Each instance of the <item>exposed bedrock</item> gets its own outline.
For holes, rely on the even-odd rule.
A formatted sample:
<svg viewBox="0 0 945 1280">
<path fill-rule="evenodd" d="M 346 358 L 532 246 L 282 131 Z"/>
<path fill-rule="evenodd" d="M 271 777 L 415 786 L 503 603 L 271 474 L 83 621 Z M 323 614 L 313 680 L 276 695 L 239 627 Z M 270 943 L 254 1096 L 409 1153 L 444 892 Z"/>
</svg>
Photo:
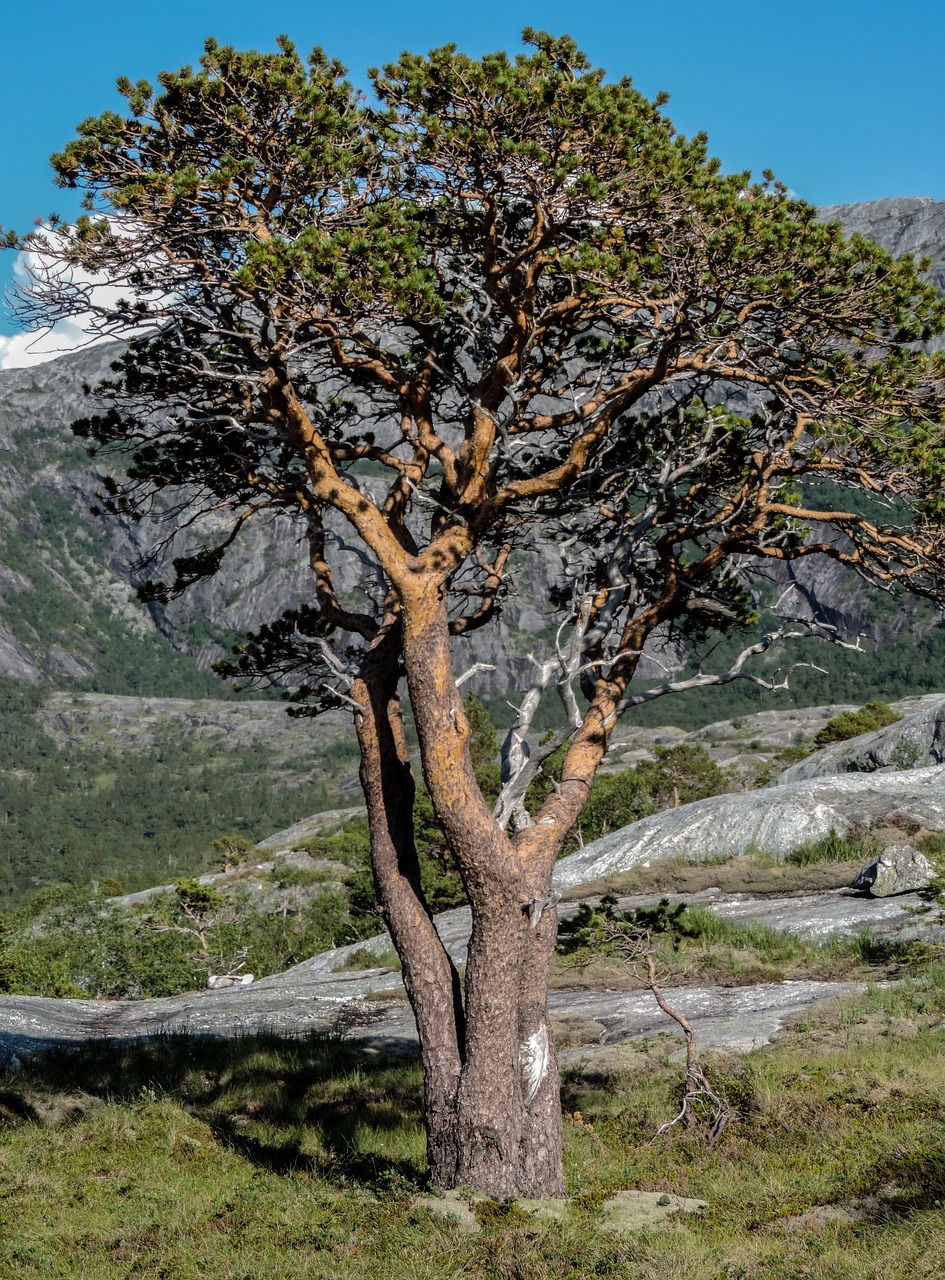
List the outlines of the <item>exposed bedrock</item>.
<svg viewBox="0 0 945 1280">
<path fill-rule="evenodd" d="M 209 1035 L 234 1035 L 269 1029 L 286 1034 L 341 1024 L 384 1049 L 410 1048 L 415 1038 L 410 1012 L 400 993 L 400 973 L 383 967 L 380 959 L 391 943 L 385 934 L 373 939 L 321 954 L 287 971 L 240 988 L 210 990 L 166 999 L 134 1001 L 61 1000 L 15 996 L 0 996 L 0 1055 L 14 1055 L 95 1037 L 131 1039 L 167 1031 Z M 717 796 L 652 816 L 599 840 L 558 863 L 555 880 L 558 890 L 570 889 L 661 858 L 700 859 L 763 849 L 782 856 L 799 844 L 864 824 L 912 823 L 934 831 L 945 831 L 945 765 L 895 774 L 852 774 L 790 784 L 760 792 Z M 910 895 L 892 901 L 841 891 L 798 897 L 723 895 L 709 889 L 699 900 L 732 919 L 755 919 L 786 930 L 815 936 L 866 928 L 886 934 L 911 932 Z M 686 989 L 684 998 L 713 1043 L 741 1049 L 764 1041 L 788 1018 L 819 998 L 851 989 L 841 983 L 771 983 L 763 987 Z M 552 1004 L 555 1015 L 580 1014 L 603 1024 L 606 1044 L 631 1039 L 666 1029 L 646 998 L 610 992 L 564 991 L 555 993 Z M 463 962 L 470 926 L 468 909 L 460 909 L 438 916 L 437 929 L 457 963 Z M 377 953 L 377 969 L 346 968 L 353 951 Z"/>
<path fill-rule="evenodd" d="M 917 768 L 945 764 L 945 696 L 916 714 L 883 729 L 829 745 L 786 770 L 772 783 L 772 787 L 838 774 L 869 773 L 894 770 L 912 772 Z"/>
<path fill-rule="evenodd" d="M 945 831 L 945 765 L 894 773 L 846 774 L 786 783 L 759 791 L 717 796 L 660 812 L 596 841 L 557 864 L 555 882 L 563 890 L 662 858 L 698 859 L 763 851 L 782 858 L 800 845 L 822 839 L 834 831 L 840 835 L 871 825 L 914 826 L 933 831 Z"/>
</svg>

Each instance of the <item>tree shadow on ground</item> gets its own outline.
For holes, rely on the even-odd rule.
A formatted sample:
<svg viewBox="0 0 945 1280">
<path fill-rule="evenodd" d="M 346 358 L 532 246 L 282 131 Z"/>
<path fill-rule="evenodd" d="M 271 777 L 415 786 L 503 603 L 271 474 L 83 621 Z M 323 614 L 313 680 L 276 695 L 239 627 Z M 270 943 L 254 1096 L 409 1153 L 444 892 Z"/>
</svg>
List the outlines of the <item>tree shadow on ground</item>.
<svg viewBox="0 0 945 1280">
<path fill-rule="evenodd" d="M 19 1104 L 4 1106 L 0 1122 L 44 1122 L 44 1116 L 63 1116 L 62 1100 L 73 1096 L 131 1106 L 155 1098 L 168 1099 L 208 1125 L 216 1140 L 256 1166 L 282 1175 L 306 1170 L 330 1181 L 374 1187 L 401 1180 L 420 1184 L 424 1178 L 422 1127 L 422 1073 L 416 1058 L 380 1056 L 336 1033 L 316 1032 L 297 1037 L 257 1034 L 228 1038 L 168 1033 L 134 1041 L 101 1040 L 51 1048 L 22 1061 L 19 1067 L 0 1076 L 0 1092 Z"/>
</svg>

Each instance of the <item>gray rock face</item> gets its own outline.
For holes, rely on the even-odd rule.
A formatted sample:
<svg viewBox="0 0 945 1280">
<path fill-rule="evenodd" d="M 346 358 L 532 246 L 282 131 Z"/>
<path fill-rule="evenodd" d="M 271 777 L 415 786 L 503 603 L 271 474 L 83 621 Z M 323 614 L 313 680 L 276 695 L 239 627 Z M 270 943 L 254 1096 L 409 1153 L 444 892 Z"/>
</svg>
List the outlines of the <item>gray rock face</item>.
<svg viewBox="0 0 945 1280">
<path fill-rule="evenodd" d="M 135 1001 L 58 1000 L 38 997 L 0 996 L 0 1062 L 50 1047 L 103 1037 L 131 1040 L 164 1032 L 229 1036 L 268 1030 L 288 1034 L 339 1026 L 384 1052 L 415 1052 L 417 1031 L 402 992 L 400 972 L 382 966 L 381 959 L 392 943 L 383 935 L 317 955 L 285 972 L 239 987 L 218 988 L 170 998 Z M 786 1021 L 821 999 L 858 990 L 857 985 L 806 980 L 750 986 L 667 989 L 666 996 L 691 1018 L 702 1047 L 745 1051 L 767 1042 Z M 758 921 L 789 932 L 822 937 L 865 929 L 887 936 L 924 936 L 925 930 L 906 909 L 917 901 L 904 894 L 893 901 L 876 901 L 847 891 L 781 896 L 724 895 L 711 888 L 698 896 L 698 902 L 735 921 Z M 553 1016 L 594 1029 L 590 1041 L 561 1053 L 562 1062 L 576 1066 L 599 1048 L 675 1031 L 647 992 L 554 991 L 550 1003 Z M 614 859 L 613 836 L 559 864 L 559 888 L 575 882 L 577 862 L 587 854 L 585 874 L 592 878 L 636 864 L 634 835 L 651 829 L 649 819 L 619 834 L 630 858 Z M 471 922 L 467 907 L 437 916 L 437 929 L 455 963 L 464 964 Z M 751 799 L 747 793 L 686 806 L 671 815 L 681 829 L 708 804 Z M 890 777 L 840 779 L 842 793 L 870 804 L 863 787 Z M 926 805 L 926 825 L 931 825 L 927 792 L 905 793 L 900 787 L 892 792 L 896 805 Z M 354 952 L 377 954 L 377 968 L 347 967 Z M 941 801 L 945 769 L 925 770 Z M 797 804 L 809 803 L 813 784 L 797 784 Z M 625 908 L 652 902 L 651 897 L 621 900 Z"/>
<path fill-rule="evenodd" d="M 302 753 L 313 736 L 311 721 L 289 718 L 282 702 L 140 697 L 91 693 L 60 692 L 51 694 L 37 715 L 41 725 L 57 746 L 65 748 L 80 744 L 89 747 L 101 743 L 132 753 L 145 752 L 167 733 L 195 739 L 215 750 L 265 750 L 269 762 L 280 764 Z M 349 716 L 341 711 L 330 711 L 318 719 L 318 735 L 327 743 L 339 744 L 347 740 Z"/>
<path fill-rule="evenodd" d="M 928 197 L 893 197 L 872 201 L 821 207 L 818 214 L 822 221 L 840 221 L 848 233 L 857 232 L 877 242 L 897 257 L 908 253 L 918 258 L 930 257 L 931 265 L 927 278 L 940 292 L 945 292 L 945 202 L 937 202 Z M 943 340 L 937 339 L 936 345 L 941 346 Z"/>
<path fill-rule="evenodd" d="M 917 616 L 923 606 L 917 597 L 904 596 L 894 617 L 885 617 L 876 611 L 875 593 L 863 580 L 845 566 L 820 556 L 809 556 L 793 561 L 778 561 L 765 571 L 765 578 L 775 591 L 782 613 L 799 618 L 825 622 L 838 628 L 842 638 L 860 637 L 878 643 L 907 634 L 917 626 Z M 920 624 L 925 631 L 930 626 L 927 620 Z"/>
<path fill-rule="evenodd" d="M 934 869 L 928 859 L 919 851 L 907 844 L 890 845 L 883 850 L 879 857 L 867 864 L 856 876 L 851 887 L 856 890 L 870 892 L 874 897 L 883 898 L 914 892 L 929 887 L 934 875 Z"/>
<path fill-rule="evenodd" d="M 857 991 L 858 984 L 802 980 L 740 987 L 679 988 L 663 992 L 669 1002 L 682 1010 L 695 1027 L 701 1049 L 723 1049 L 746 1052 L 768 1043 L 789 1018 L 797 1015 L 817 1001 Z M 604 1024 L 606 1030 L 600 1044 L 614 1044 L 663 1033 L 677 1034 L 648 991 L 628 993 L 596 992 L 557 993 L 550 1002 L 552 1013 L 565 1002 L 569 1009 L 576 1008 L 579 996 L 581 1013 Z"/>
<path fill-rule="evenodd" d="M 907 770 L 945 763 L 945 697 L 918 713 L 886 728 L 842 742 L 831 744 L 783 772 L 771 785 L 775 786 L 836 774 L 860 772 L 870 773 L 882 770 Z"/>
<path fill-rule="evenodd" d="M 415 1052 L 417 1031 L 409 1007 L 403 999 L 385 999 L 375 974 L 370 1000 L 364 998 L 364 984 L 373 981 L 369 971 L 340 975 L 332 982 L 294 970 L 244 986 L 210 990 L 167 999 L 138 1001 L 80 1001 L 17 996 L 0 996 L 0 1063 L 57 1046 L 81 1043 L 89 1039 L 133 1040 L 159 1034 L 233 1036 L 264 1031 L 292 1034 L 338 1026 L 388 1052 Z M 856 984 L 803 981 L 767 984 L 751 987 L 665 989 L 666 998 L 686 1011 L 696 1027 L 702 1048 L 751 1049 L 767 1042 L 787 1020 L 819 1000 L 856 991 Z M 674 1031 L 649 993 L 555 992 L 550 1001 L 551 1014 L 578 1013 L 603 1025 L 600 1044 L 613 1044 Z"/>
<path fill-rule="evenodd" d="M 936 831 L 945 831 L 945 765 L 890 774 L 848 774 L 785 784 L 765 790 L 718 796 L 661 812 L 596 841 L 557 864 L 554 883 L 562 890 L 662 858 L 700 859 L 763 850 L 781 858 L 803 843 L 822 839 L 834 831 L 842 835 L 855 827 L 878 825 L 890 816 Z"/>
<path fill-rule="evenodd" d="M 67 685 L 95 674 L 100 650 L 108 644 L 133 643 L 156 632 L 203 669 L 227 654 L 232 641 L 312 598 L 312 578 L 306 557 L 298 552 L 303 530 L 287 516 L 248 525 L 228 550 L 221 573 L 165 605 L 142 606 L 134 594 L 141 581 L 156 574 L 147 560 L 168 534 L 160 519 L 95 519 L 89 514 L 110 465 L 90 461 L 71 433 L 71 422 L 93 410 L 82 388 L 105 377 L 118 348 L 103 345 L 30 368 L 0 371 L 0 674 L 27 684 Z M 559 555 L 551 545 L 523 553 L 510 569 L 511 587 L 499 627 L 476 631 L 474 642 L 460 642 L 457 663 L 487 662 L 497 669 L 476 679 L 479 691 L 499 693 L 526 683 L 532 669 L 527 654 L 547 624 L 548 596 L 564 569 Z M 63 645 L 61 618 L 46 626 L 38 611 L 12 608 L 27 595 L 60 595 L 76 620 Z M 339 557 L 337 579 L 342 594 L 356 600 L 365 569 L 353 552 Z M 218 537 L 225 527 L 207 517 L 198 526 L 204 537 Z M 187 548 L 182 539 L 173 539 L 166 556 L 181 555 Z M 97 610 L 98 632 L 90 625 Z M 662 669 L 651 664 L 650 675 Z"/>
<path fill-rule="evenodd" d="M 234 1035 L 269 1029 L 286 1035 L 338 1025 L 385 1052 L 414 1052 L 417 1037 L 411 1013 L 401 993 L 401 973 L 379 966 L 375 969 L 346 968 L 353 952 L 374 952 L 380 958 L 391 946 L 388 934 L 314 956 L 284 973 L 241 987 L 218 988 L 165 999 L 133 1001 L 60 1000 L 37 997 L 0 996 L 0 1062 L 48 1047 L 104 1037 L 128 1040 L 170 1031 L 198 1035 Z M 857 990 L 856 984 L 804 980 L 748 986 L 667 989 L 666 995 L 692 1019 L 702 1047 L 744 1051 L 766 1043 L 784 1023 L 817 1001 Z M 908 913 L 918 900 L 907 895 L 883 901 L 842 890 L 816 894 L 777 896 L 724 895 L 710 888 L 695 899 L 733 921 L 757 921 L 779 929 L 818 938 L 866 929 L 883 936 L 923 936 L 930 926 Z M 603 1048 L 676 1030 L 660 1012 L 648 992 L 554 991 L 549 1005 L 556 1021 L 592 1029 L 580 1047 L 562 1050 L 562 1063 L 575 1066 Z M 455 963 L 464 963 L 471 921 L 468 908 L 440 914 L 436 926 Z M 624 908 L 652 903 L 653 897 L 621 899 Z"/>
<path fill-rule="evenodd" d="M 916 894 L 903 894 L 890 901 L 866 898 L 850 889 L 843 889 L 814 894 L 800 894 L 784 897 L 737 895 L 707 899 L 706 904 L 721 916 L 734 922 L 756 922 L 778 931 L 821 941 L 833 937 L 848 937 L 863 932 L 882 937 L 942 939 L 941 931 L 933 924 L 913 914 L 922 903 Z"/>
</svg>

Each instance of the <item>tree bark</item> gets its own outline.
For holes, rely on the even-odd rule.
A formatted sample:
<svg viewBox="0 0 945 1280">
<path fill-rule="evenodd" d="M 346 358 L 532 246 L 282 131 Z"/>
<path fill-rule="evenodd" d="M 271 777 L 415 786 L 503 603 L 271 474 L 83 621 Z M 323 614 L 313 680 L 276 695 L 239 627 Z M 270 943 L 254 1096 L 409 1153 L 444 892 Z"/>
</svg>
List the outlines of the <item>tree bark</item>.
<svg viewBox="0 0 945 1280">
<path fill-rule="evenodd" d="M 467 1186 L 496 1198 L 512 1196 L 559 1196 L 563 1193 L 559 1078 L 547 1005 L 547 976 L 557 930 L 554 908 L 541 905 L 549 900 L 553 851 L 542 850 L 534 838 L 527 862 L 498 824 L 477 786 L 468 748 L 469 728 L 453 674 L 446 605 L 432 574 L 404 602 L 404 665 L 419 738 L 424 777 L 437 815 L 461 873 L 473 914 L 465 980 L 465 1029 L 460 1038 L 461 1071 L 455 1100 L 454 1141 L 458 1161 L 451 1181 L 431 1169 L 433 1179 L 446 1186 Z"/>
<path fill-rule="evenodd" d="M 555 912 L 546 908 L 533 930 L 528 913 L 517 900 L 506 904 L 494 900 L 481 903 L 474 911 L 466 980 L 467 1040 L 457 1108 L 457 1143 L 460 1157 L 456 1182 L 497 1198 L 512 1196 L 549 1197 L 562 1195 L 560 1083 L 547 1004 L 547 975 L 556 932 Z"/>
</svg>

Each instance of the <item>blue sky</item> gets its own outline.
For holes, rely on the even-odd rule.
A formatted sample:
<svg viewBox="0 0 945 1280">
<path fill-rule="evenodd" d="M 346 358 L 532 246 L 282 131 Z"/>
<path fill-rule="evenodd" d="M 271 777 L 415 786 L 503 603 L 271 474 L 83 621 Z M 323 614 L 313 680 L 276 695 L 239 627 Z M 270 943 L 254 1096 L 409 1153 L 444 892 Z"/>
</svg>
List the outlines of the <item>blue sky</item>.
<svg viewBox="0 0 945 1280">
<path fill-rule="evenodd" d="M 601 0 L 585 4 L 480 0 L 446 6 L 429 2 L 286 0 L 273 4 L 235 0 L 164 0 L 156 7 L 131 0 L 49 0 L 41 8 L 0 0 L 0 164 L 0 225 L 22 231 L 53 211 L 70 217 L 77 209 L 77 198 L 52 186 L 47 156 L 71 138 L 78 120 L 116 105 L 115 76 L 153 77 L 159 70 L 197 61 L 207 34 L 241 47 L 272 48 L 275 36 L 285 30 L 305 53 L 316 42 L 346 63 L 355 82 L 364 84 L 366 67 L 392 59 L 402 49 L 424 50 L 452 40 L 473 55 L 500 48 L 518 50 L 523 25 L 569 33 L 611 77 L 629 75 L 648 96 L 664 88 L 672 95 L 667 111 L 681 132 L 708 131 L 712 151 L 728 170 L 770 168 L 799 195 L 821 205 L 905 194 L 945 199 L 945 99 L 941 87 L 945 47 L 945 4 L 940 0 L 902 0 L 897 4 L 858 0 L 717 0 L 712 4 L 687 0 Z M 0 255 L 0 287 L 8 277 L 12 254 Z M 0 313 L 0 333 L 12 331 L 10 318 Z"/>
</svg>

